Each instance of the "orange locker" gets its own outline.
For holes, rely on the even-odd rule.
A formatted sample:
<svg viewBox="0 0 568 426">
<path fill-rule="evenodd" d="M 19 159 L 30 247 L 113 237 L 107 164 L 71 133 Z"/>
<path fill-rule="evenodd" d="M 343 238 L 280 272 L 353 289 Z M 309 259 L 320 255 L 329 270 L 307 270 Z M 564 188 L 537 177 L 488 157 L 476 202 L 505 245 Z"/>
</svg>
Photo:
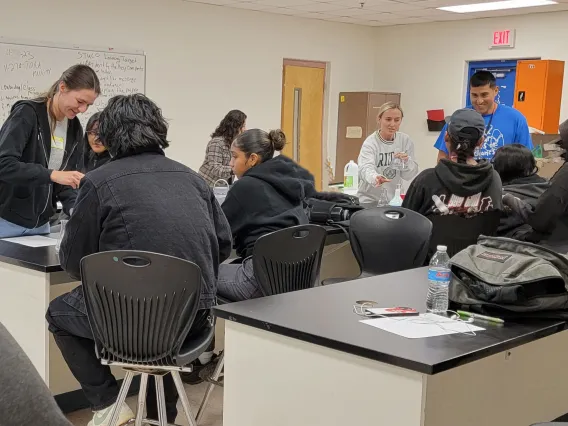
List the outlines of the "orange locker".
<svg viewBox="0 0 568 426">
<path fill-rule="evenodd" d="M 564 61 L 548 60 L 523 60 L 518 62 L 515 89 L 515 96 L 514 107 L 526 117 L 529 126 L 543 131 L 550 134 L 557 134 L 560 120 L 560 109 L 563 85 Z"/>
</svg>

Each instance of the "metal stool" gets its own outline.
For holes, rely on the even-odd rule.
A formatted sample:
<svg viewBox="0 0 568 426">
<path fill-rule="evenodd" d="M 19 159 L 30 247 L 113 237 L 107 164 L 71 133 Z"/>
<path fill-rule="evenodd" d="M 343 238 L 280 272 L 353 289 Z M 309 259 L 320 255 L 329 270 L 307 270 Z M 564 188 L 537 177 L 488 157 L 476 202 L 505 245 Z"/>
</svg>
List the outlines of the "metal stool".
<svg viewBox="0 0 568 426">
<path fill-rule="evenodd" d="M 137 251 L 113 251 L 94 254 L 83 258 L 81 264 L 81 273 L 88 316 L 94 336 L 97 355 L 105 365 L 122 367 L 126 372 L 109 425 L 116 425 L 134 375 L 142 374 L 135 425 L 140 426 L 144 423 L 161 426 L 167 426 L 166 409 L 163 378 L 166 374 L 171 373 L 189 425 L 196 426 L 179 372 L 191 371 L 191 367 L 186 367 L 206 350 L 214 338 L 214 327 L 212 323 L 202 329 L 193 330 L 192 325 L 197 314 L 201 291 L 201 272 L 198 266 L 188 261 L 161 254 Z M 158 413 L 158 421 L 144 419 L 144 413 L 149 375 L 155 377 Z"/>
</svg>

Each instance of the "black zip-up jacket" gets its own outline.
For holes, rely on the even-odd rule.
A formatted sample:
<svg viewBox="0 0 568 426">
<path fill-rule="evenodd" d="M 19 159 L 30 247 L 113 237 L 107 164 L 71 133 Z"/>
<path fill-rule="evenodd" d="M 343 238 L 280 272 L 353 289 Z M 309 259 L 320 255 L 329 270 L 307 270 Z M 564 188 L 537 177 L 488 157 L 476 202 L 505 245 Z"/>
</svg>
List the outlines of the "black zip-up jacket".
<svg viewBox="0 0 568 426">
<path fill-rule="evenodd" d="M 15 103 L 9 116 L 0 130 L 0 217 L 17 225 L 30 229 L 44 225 L 56 211 L 56 200 L 62 201 L 64 212 L 68 215 L 75 202 L 77 192 L 70 187 L 53 183 L 50 178 L 52 171 L 48 167 L 51 150 L 51 135 L 46 102 L 28 100 Z M 69 120 L 64 157 L 60 170 L 77 170 L 81 160 L 83 129 L 78 119 Z"/>
<path fill-rule="evenodd" d="M 60 256 L 62 268 L 74 278 L 80 279 L 80 263 L 82 258 L 93 253 L 116 250 L 141 250 L 161 253 L 192 261 L 200 267 L 203 283 L 199 309 L 208 309 L 215 304 L 219 264 L 226 260 L 231 252 L 231 236 L 229 224 L 215 198 L 212 190 L 200 176 L 187 167 L 165 157 L 162 151 L 157 150 L 115 159 L 107 164 L 87 174 L 81 183 L 75 209 L 66 228 L 65 236 L 62 242 Z M 80 286 L 64 297 L 65 302 L 86 314 L 83 293 Z"/>
</svg>

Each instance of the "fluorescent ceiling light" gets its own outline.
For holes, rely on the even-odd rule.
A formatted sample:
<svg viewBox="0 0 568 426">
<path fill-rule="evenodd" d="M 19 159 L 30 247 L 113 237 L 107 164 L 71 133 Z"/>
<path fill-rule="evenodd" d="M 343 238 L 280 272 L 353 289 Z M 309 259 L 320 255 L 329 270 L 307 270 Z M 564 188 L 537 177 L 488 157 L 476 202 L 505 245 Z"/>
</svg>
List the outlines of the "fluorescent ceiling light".
<svg viewBox="0 0 568 426">
<path fill-rule="evenodd" d="M 542 6 L 558 4 L 556 1 L 550 0 L 507 0 L 503 1 L 498 1 L 494 2 L 470 4 L 454 6 L 440 7 L 436 9 L 457 13 L 470 13 L 479 12 L 500 10 L 520 8 Z"/>
</svg>

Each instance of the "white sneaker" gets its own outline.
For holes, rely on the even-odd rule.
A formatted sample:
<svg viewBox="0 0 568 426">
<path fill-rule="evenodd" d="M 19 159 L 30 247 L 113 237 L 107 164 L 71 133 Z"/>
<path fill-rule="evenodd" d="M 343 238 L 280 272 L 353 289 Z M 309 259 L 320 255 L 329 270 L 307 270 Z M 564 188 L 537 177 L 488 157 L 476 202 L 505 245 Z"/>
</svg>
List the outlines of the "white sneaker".
<svg viewBox="0 0 568 426">
<path fill-rule="evenodd" d="M 88 426 L 109 426 L 113 409 L 115 408 L 116 404 L 114 404 L 104 409 L 99 411 L 95 411 L 93 418 L 88 424 Z M 124 425 L 131 420 L 135 418 L 135 415 L 129 407 L 125 404 L 123 404 L 120 413 L 117 424 L 115 425 L 120 426 Z"/>
</svg>

